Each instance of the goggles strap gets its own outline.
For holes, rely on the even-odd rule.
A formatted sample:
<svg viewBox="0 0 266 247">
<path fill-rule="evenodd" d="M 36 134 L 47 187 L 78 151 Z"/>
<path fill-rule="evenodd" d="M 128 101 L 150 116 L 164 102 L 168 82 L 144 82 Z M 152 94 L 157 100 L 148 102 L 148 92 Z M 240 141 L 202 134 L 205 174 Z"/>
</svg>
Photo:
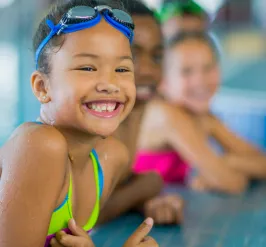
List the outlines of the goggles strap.
<svg viewBox="0 0 266 247">
<path fill-rule="evenodd" d="M 42 42 L 38 48 L 36 52 L 35 60 L 36 64 L 36 70 L 38 67 L 38 62 L 40 54 L 43 49 L 47 44 L 52 37 L 57 34 L 61 27 L 61 25 L 57 24 L 59 25 L 54 25 L 54 23 L 50 20 L 46 20 L 46 23 L 51 30 L 49 34 Z"/>
<path fill-rule="evenodd" d="M 101 19 L 101 15 L 99 12 L 96 17 L 93 19 L 86 22 L 77 24 L 69 25 L 65 25 L 60 22 L 56 25 L 50 20 L 46 20 L 46 23 L 51 30 L 49 34 L 42 42 L 38 48 L 35 57 L 36 69 L 38 69 L 38 63 L 40 55 L 43 49 L 47 44 L 53 37 L 53 36 L 58 35 L 61 33 L 69 33 L 78 31 L 83 30 L 83 29 L 92 27 L 99 23 Z M 130 30 L 131 29 L 113 19 L 109 14 L 108 10 L 102 12 L 102 14 L 106 21 L 115 28 L 121 32 L 129 39 L 130 43 L 132 43 L 134 36 L 134 32 Z"/>
<path fill-rule="evenodd" d="M 109 16 L 108 11 L 107 11 L 103 13 L 103 15 L 106 21 L 115 28 L 121 32 L 129 39 L 130 43 L 132 43 L 134 36 L 134 32 L 129 30 L 131 29 L 129 28 L 113 19 L 113 18 Z"/>
</svg>

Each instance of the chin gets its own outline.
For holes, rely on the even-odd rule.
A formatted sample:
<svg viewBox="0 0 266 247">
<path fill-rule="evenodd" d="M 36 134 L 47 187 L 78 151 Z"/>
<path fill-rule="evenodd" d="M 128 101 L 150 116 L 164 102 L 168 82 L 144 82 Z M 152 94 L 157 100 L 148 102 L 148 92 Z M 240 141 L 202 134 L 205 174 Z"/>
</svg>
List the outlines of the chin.
<svg viewBox="0 0 266 247">
<path fill-rule="evenodd" d="M 205 114 L 209 112 L 209 105 L 208 107 L 204 106 L 205 107 L 195 106 L 197 107 L 193 107 L 192 111 L 196 113 L 197 114 L 202 115 L 200 114 Z"/>
<path fill-rule="evenodd" d="M 208 113 L 210 109 L 209 107 L 209 103 L 195 102 L 194 102 L 189 103 L 185 104 L 187 109 L 188 109 L 192 112 L 193 112 L 198 115 L 200 115 Z"/>
<path fill-rule="evenodd" d="M 119 124 L 111 124 L 105 123 L 107 124 L 99 124 L 93 128 L 90 128 L 90 130 L 88 130 L 96 135 L 103 137 L 107 137 L 113 135 L 113 134 L 117 129 L 119 126 Z"/>
</svg>

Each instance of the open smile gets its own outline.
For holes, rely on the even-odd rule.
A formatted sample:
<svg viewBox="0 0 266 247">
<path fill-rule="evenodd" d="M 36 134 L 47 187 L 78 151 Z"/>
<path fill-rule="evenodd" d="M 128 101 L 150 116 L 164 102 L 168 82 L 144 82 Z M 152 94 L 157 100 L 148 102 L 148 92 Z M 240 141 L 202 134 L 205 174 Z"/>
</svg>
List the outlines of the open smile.
<svg viewBox="0 0 266 247">
<path fill-rule="evenodd" d="M 96 101 L 85 103 L 83 105 L 86 111 L 92 115 L 93 115 L 100 118 L 112 118 L 116 117 L 120 113 L 124 106 L 124 103 L 116 101 L 102 100 L 100 101 Z"/>
</svg>

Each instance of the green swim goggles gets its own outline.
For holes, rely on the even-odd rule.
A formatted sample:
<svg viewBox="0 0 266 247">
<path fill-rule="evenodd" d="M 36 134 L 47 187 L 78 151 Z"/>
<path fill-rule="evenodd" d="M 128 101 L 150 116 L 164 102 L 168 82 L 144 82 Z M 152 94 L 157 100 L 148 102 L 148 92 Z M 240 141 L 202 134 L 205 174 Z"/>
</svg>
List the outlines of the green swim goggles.
<svg viewBox="0 0 266 247">
<path fill-rule="evenodd" d="M 188 13 L 192 15 L 199 16 L 207 16 L 207 14 L 202 7 L 198 4 L 191 0 L 172 0 L 171 2 L 167 2 L 163 5 L 161 10 L 157 13 L 157 18 L 162 22 L 160 23 L 164 23 L 173 17 L 177 16 L 181 16 L 184 14 Z"/>
</svg>

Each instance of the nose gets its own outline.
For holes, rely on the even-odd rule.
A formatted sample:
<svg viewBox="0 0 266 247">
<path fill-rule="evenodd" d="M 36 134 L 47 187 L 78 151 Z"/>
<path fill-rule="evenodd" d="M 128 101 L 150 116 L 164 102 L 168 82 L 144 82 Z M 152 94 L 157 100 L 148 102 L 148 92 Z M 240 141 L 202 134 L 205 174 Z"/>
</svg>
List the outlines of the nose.
<svg viewBox="0 0 266 247">
<path fill-rule="evenodd" d="M 112 83 L 106 82 L 101 82 L 103 83 L 98 83 L 96 87 L 97 92 L 107 94 L 119 93 L 120 91 L 120 87 Z"/>
<path fill-rule="evenodd" d="M 194 76 L 193 85 L 195 86 L 204 87 L 206 83 L 206 76 L 203 71 L 198 71 L 196 72 L 195 72 Z"/>
<path fill-rule="evenodd" d="M 96 91 L 99 93 L 106 94 L 110 94 L 119 93 L 120 91 L 120 87 L 115 74 L 113 71 L 110 71 L 106 69 L 107 70 L 103 70 L 101 74 L 100 72 L 98 79 L 97 78 Z"/>
</svg>

